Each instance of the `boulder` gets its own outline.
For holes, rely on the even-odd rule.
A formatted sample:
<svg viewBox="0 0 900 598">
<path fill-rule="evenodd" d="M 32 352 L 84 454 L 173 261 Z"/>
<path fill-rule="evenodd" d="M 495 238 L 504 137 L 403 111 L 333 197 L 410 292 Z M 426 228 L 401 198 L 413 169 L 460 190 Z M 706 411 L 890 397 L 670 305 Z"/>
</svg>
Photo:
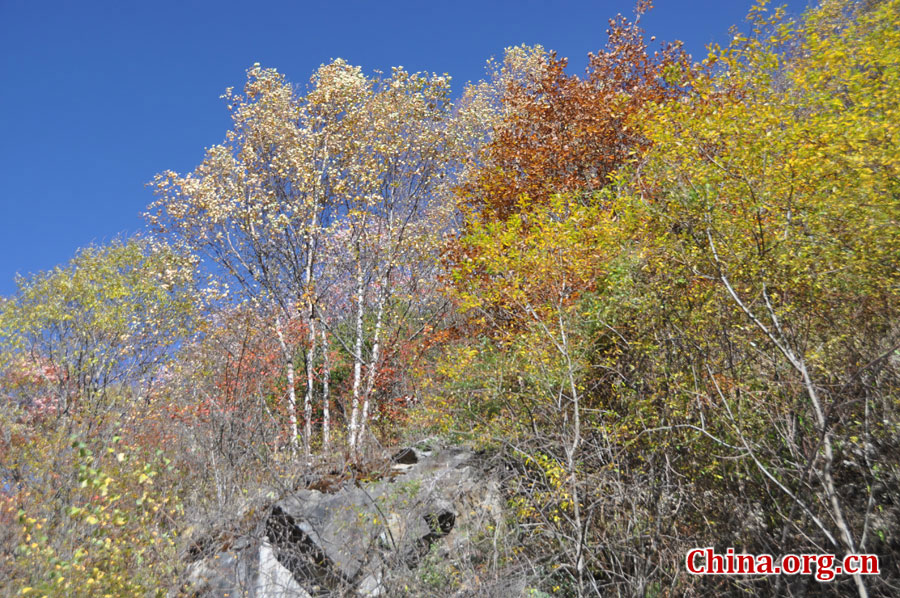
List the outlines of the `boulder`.
<svg viewBox="0 0 900 598">
<path fill-rule="evenodd" d="M 192 563 L 189 568 L 190 585 L 195 596 L 222 598 L 303 598 L 336 595 L 368 597 L 385 596 L 391 579 L 414 572 L 437 543 L 448 558 L 468 543 L 470 534 L 484 534 L 485 521 L 499 525 L 503 517 L 498 483 L 495 477 L 481 466 L 474 452 L 455 447 L 431 452 L 410 447 L 393 455 L 390 469 L 369 482 L 347 481 L 342 484 L 308 484 L 328 491 L 307 488 L 295 490 L 270 505 L 254 531 L 230 544 L 229 549 Z"/>
</svg>

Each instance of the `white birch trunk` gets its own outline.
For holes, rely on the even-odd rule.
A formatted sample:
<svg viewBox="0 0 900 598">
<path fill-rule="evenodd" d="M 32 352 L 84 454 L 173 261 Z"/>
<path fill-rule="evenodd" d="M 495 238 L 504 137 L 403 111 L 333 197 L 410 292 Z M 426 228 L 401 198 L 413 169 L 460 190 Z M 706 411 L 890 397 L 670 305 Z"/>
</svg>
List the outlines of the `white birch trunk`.
<svg viewBox="0 0 900 598">
<path fill-rule="evenodd" d="M 330 398 L 329 394 L 330 390 L 330 361 L 328 351 L 328 347 L 325 328 L 321 329 L 321 336 L 323 359 L 323 393 L 322 397 L 323 405 L 323 448 L 327 451 L 330 445 Z"/>
<path fill-rule="evenodd" d="M 390 279 L 396 250 L 393 246 L 394 224 L 394 204 L 391 200 L 388 213 L 388 227 L 387 242 L 388 252 L 386 269 L 381 281 L 378 301 L 371 359 L 367 371 L 367 378 L 363 398 L 362 414 L 357 442 L 360 441 L 366 430 L 371 400 L 380 352 L 380 344 L 383 322 L 384 308 L 390 292 Z"/>
<path fill-rule="evenodd" d="M 315 257 L 315 245 L 313 236 L 317 225 L 318 205 L 318 197 L 316 196 L 313 206 L 309 229 L 307 233 L 307 252 L 305 272 L 305 281 L 306 319 L 309 331 L 308 338 L 309 348 L 306 361 L 306 385 L 304 401 L 304 447 L 305 455 L 308 462 L 310 455 L 310 447 L 312 428 L 311 424 L 312 416 L 312 405 L 314 386 L 314 366 L 316 351 L 315 305 L 312 274 L 313 264 Z"/>
<path fill-rule="evenodd" d="M 373 346 L 371 358 L 367 368 L 367 375 L 366 384 L 362 399 L 362 413 L 360 421 L 358 437 L 358 442 L 361 442 L 366 430 L 371 400 L 370 399 L 374 388 L 375 377 L 377 372 L 377 366 L 380 355 L 380 340 L 382 328 L 384 308 L 386 301 L 387 290 L 383 288 L 378 302 L 375 328 L 373 338 Z"/>
<path fill-rule="evenodd" d="M 276 316 L 275 325 L 276 333 L 285 363 L 285 370 L 288 389 L 287 388 L 288 407 L 291 435 L 291 449 L 295 452 L 297 448 L 298 428 L 296 408 L 295 374 L 293 361 L 291 353 L 285 339 L 283 328 L 280 316 Z"/>
<path fill-rule="evenodd" d="M 357 446 L 357 429 L 358 429 L 362 363 L 363 325 L 364 291 L 360 246 L 357 240 L 356 253 L 357 257 L 356 270 L 356 295 L 357 303 L 356 326 L 356 335 L 354 353 L 354 365 L 351 414 L 349 443 L 351 449 L 355 451 Z"/>
<path fill-rule="evenodd" d="M 306 390 L 304 400 L 304 416 L 305 420 L 304 429 L 304 449 L 307 460 L 309 460 L 310 454 L 310 447 L 312 428 L 311 424 L 312 418 L 312 404 L 314 381 L 314 363 L 316 352 L 316 328 L 314 319 L 309 319 L 309 350 L 307 354 L 306 365 Z"/>
</svg>

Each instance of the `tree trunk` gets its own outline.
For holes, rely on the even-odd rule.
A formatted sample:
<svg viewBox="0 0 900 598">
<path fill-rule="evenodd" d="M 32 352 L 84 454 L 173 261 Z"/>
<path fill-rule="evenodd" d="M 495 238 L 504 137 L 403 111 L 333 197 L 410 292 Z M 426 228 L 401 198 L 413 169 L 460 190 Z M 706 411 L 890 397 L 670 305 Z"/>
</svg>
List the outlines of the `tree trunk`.
<svg viewBox="0 0 900 598">
<path fill-rule="evenodd" d="M 304 433 L 304 449 L 307 462 L 310 458 L 310 448 L 312 429 L 312 404 L 314 388 L 314 369 L 316 352 L 315 297 L 313 275 L 313 268 L 316 248 L 315 237 L 317 230 L 319 202 L 319 188 L 313 192 L 313 202 L 309 225 L 306 236 L 306 260 L 304 277 L 306 312 L 305 316 L 308 327 L 308 344 L 309 348 L 306 361 L 306 389 L 304 401 L 304 416 L 305 420 Z M 325 163 L 327 163 L 328 155 L 326 138 Z"/>
<path fill-rule="evenodd" d="M 310 457 L 310 453 L 312 409 L 312 401 L 314 385 L 314 364 L 316 352 L 316 328 L 314 319 L 308 319 L 309 331 L 309 349 L 307 353 L 306 366 L 306 390 L 304 400 L 304 447 L 305 455 L 308 462 Z"/>
<path fill-rule="evenodd" d="M 276 316 L 275 323 L 276 333 L 285 363 L 285 370 L 287 382 L 287 389 L 288 407 L 291 435 L 291 447 L 293 453 L 297 451 L 298 428 L 296 408 L 295 372 L 292 355 L 286 342 L 280 315 Z"/>
<path fill-rule="evenodd" d="M 382 291 L 378 302 L 376 320 L 373 341 L 373 346 L 371 358 L 368 367 L 366 384 L 363 396 L 362 414 L 359 428 L 358 441 L 361 441 L 366 429 L 370 404 L 370 398 L 374 388 L 375 377 L 377 372 L 377 366 L 380 355 L 380 339 L 382 327 L 384 308 L 387 297 L 387 284 L 382 285 Z"/>
<path fill-rule="evenodd" d="M 323 449 L 327 451 L 330 445 L 330 398 L 329 394 L 330 390 L 330 361 L 328 351 L 328 347 L 325 328 L 321 329 L 321 335 L 323 359 L 323 394 L 322 398 L 323 404 Z"/>
<path fill-rule="evenodd" d="M 356 326 L 356 336 L 354 352 L 354 364 L 352 398 L 351 419 L 349 428 L 349 443 L 351 450 L 355 451 L 357 446 L 357 433 L 359 417 L 360 392 L 361 388 L 362 359 L 364 294 L 363 277 L 359 241 L 357 241 L 356 251 L 357 257 L 356 270 L 356 295 L 357 303 Z"/>
</svg>

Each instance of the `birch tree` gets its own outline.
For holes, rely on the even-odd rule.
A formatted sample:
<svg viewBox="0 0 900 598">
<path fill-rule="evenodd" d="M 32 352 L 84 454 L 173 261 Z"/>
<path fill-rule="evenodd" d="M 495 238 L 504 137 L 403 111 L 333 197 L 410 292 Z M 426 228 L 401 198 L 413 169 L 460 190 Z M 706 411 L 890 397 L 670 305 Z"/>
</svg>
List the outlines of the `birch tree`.
<svg viewBox="0 0 900 598">
<path fill-rule="evenodd" d="M 235 124 L 223 144 L 212 147 L 194 172 L 183 176 L 170 171 L 156 177 L 158 200 L 152 205 L 149 220 L 161 232 L 183 239 L 237 284 L 240 297 L 269 314 L 273 334 L 282 350 L 291 433 L 295 443 L 300 434 L 296 389 L 295 353 L 285 334 L 286 326 L 297 317 L 306 329 L 303 449 L 309 455 L 319 338 L 325 317 L 338 322 L 348 313 L 334 313 L 337 306 L 349 309 L 353 319 L 352 334 L 331 334 L 351 357 L 353 368 L 348 440 L 354 448 L 368 417 L 395 286 L 401 275 L 418 280 L 417 259 L 435 264 L 439 233 L 451 212 L 434 201 L 456 171 L 457 157 L 470 147 L 461 140 L 472 127 L 457 125 L 449 98 L 449 77 L 411 73 L 396 67 L 390 77 L 367 78 L 360 70 L 339 59 L 316 70 L 305 95 L 298 94 L 279 72 L 256 65 L 249 70 L 243 94 L 224 93 Z"/>
<path fill-rule="evenodd" d="M 180 175 L 170 170 L 155 177 L 158 198 L 147 217 L 157 230 L 184 240 L 237 284 L 239 297 L 268 314 L 273 334 L 282 350 L 292 445 L 296 449 L 299 436 L 296 389 L 295 348 L 289 344 L 284 329 L 296 317 L 308 328 L 307 364 L 311 363 L 315 346 L 315 309 L 316 295 L 314 269 L 322 220 L 326 217 L 328 205 L 327 188 L 335 160 L 331 149 L 341 136 L 340 115 L 353 90 L 320 75 L 312 79 L 310 96 L 300 97 L 278 71 L 255 66 L 249 70 L 242 95 L 229 88 L 224 95 L 234 123 L 224 142 L 207 150 L 205 158 L 192 174 Z M 311 365 L 307 366 L 304 405 L 304 446 L 308 455 L 312 404 Z"/>
<path fill-rule="evenodd" d="M 371 414 L 373 394 L 390 318 L 399 292 L 420 292 L 421 283 L 436 266 L 442 231 L 446 231 L 451 219 L 450 202 L 442 201 L 457 171 L 460 158 L 469 150 L 468 140 L 474 129 L 455 117 L 449 98 L 449 77 L 409 73 L 396 67 L 389 78 L 371 80 L 357 112 L 346 116 L 361 139 L 339 181 L 335 181 L 335 204 L 340 206 L 340 218 L 336 218 L 329 234 L 336 280 L 345 286 L 344 295 L 353 314 L 352 337 L 338 339 L 353 357 L 353 368 L 348 440 L 354 450 L 362 438 Z"/>
</svg>

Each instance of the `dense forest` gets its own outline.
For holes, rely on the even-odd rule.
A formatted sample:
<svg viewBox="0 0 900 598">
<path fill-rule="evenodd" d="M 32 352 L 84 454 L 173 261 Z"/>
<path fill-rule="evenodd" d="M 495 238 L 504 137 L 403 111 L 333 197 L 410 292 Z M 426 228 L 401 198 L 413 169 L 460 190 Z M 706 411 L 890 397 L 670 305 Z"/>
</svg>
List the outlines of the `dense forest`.
<svg viewBox="0 0 900 598">
<path fill-rule="evenodd" d="M 639 1 L 634 16 L 610 19 L 607 44 L 589 57 L 585 74 L 571 74 L 565 59 L 539 46 L 515 46 L 489 65 L 486 78 L 453 95 L 449 77 L 403 70 L 371 76 L 340 59 L 320 67 L 305 85 L 289 82 L 275 69 L 253 64 L 242 88 L 225 90 L 233 126 L 191 173 L 158 173 L 144 234 L 80 249 L 66 265 L 17 280 L 17 293 L 0 298 L 0 596 L 189 596 L 185 564 L 201 533 L 252 517 L 271 498 L 307 484 L 316 472 L 335 472 L 352 483 L 376 477 L 383 456 L 420 441 L 467 447 L 503 470 L 504 532 L 488 531 L 469 559 L 440 561 L 385 589 L 385 596 L 490 596 L 478 581 L 525 575 L 528 596 L 897 596 L 900 588 L 900 0 L 824 0 L 796 19 L 760 2 L 728 44 L 695 61 L 677 42 L 660 44 L 639 26 L 650 2 Z M 879 575 L 690 575 L 685 556 L 697 546 L 755 554 L 875 554 Z"/>
</svg>

